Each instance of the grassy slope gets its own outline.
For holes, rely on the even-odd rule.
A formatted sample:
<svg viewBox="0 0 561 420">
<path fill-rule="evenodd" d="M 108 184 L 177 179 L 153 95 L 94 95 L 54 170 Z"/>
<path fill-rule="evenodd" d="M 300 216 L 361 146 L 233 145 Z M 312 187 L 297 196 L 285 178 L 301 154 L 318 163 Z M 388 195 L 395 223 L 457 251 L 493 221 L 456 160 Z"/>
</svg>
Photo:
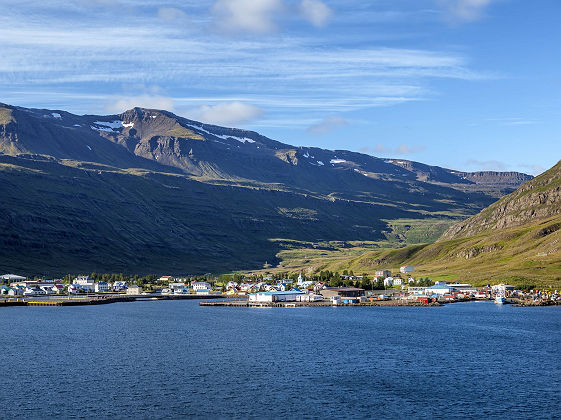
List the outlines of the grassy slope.
<svg viewBox="0 0 561 420">
<path fill-rule="evenodd" d="M 397 249 L 371 249 L 382 244 L 368 243 L 358 243 L 346 244 L 336 243 L 326 244 L 322 247 L 302 246 L 298 249 L 285 249 L 278 255 L 283 261 L 278 270 L 313 272 L 326 269 L 334 271 L 353 270 L 355 274 L 367 273 L 372 276 L 376 270 L 384 268 L 396 272 L 401 265 L 408 264 L 416 265 L 415 276 L 441 280 L 465 282 L 481 285 L 492 283 L 507 282 L 517 284 L 531 284 L 544 287 L 561 287 L 561 217 L 554 217 L 523 227 L 506 229 L 495 233 L 428 244 L 413 245 Z"/>
</svg>

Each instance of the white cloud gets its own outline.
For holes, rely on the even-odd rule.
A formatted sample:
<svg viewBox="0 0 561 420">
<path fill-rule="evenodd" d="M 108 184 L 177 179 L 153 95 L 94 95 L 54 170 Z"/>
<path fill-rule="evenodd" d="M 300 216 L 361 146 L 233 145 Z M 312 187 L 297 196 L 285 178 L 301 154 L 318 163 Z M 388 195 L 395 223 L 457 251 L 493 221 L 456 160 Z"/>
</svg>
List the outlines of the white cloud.
<svg viewBox="0 0 561 420">
<path fill-rule="evenodd" d="M 229 32 L 242 32 L 265 33 L 270 32 L 276 29 L 276 25 L 274 22 L 275 15 L 283 11 L 283 4 L 281 0 L 217 0 L 213 6 L 212 11 L 215 25 L 220 31 Z"/>
<path fill-rule="evenodd" d="M 319 0 L 302 0 L 300 7 L 300 11 L 303 17 L 317 27 L 322 27 L 328 22 L 331 17 L 333 13 L 331 9 Z"/>
<path fill-rule="evenodd" d="M 175 22 L 188 21 L 188 17 L 186 13 L 181 10 L 177 8 L 169 7 L 159 7 L 157 14 L 159 19 L 170 22 Z"/>
<path fill-rule="evenodd" d="M 150 94 L 144 94 L 136 96 L 116 96 L 111 98 L 106 104 L 104 108 L 105 111 L 111 113 L 119 113 L 135 107 L 149 108 L 153 109 L 173 111 L 174 105 L 173 99 L 168 97 Z"/>
<path fill-rule="evenodd" d="M 263 114 L 263 110 L 261 108 L 248 104 L 237 101 L 220 103 L 211 106 L 207 105 L 204 105 L 197 109 L 193 110 L 187 112 L 188 118 L 206 123 L 220 125 L 234 125 L 248 122 L 258 118 Z"/>
<path fill-rule="evenodd" d="M 519 164 L 518 166 L 522 171 L 527 172 L 532 175 L 536 176 L 546 171 L 546 167 L 545 169 L 542 165 L 536 164 Z"/>
<path fill-rule="evenodd" d="M 480 18 L 486 9 L 494 0 L 436 0 L 444 9 L 449 17 L 455 20 L 463 21 L 467 22 L 476 20 Z"/>
<path fill-rule="evenodd" d="M 348 124 L 348 121 L 341 117 L 337 116 L 328 116 L 319 122 L 310 126 L 307 130 L 310 134 L 318 136 L 326 134 L 340 127 Z"/>
</svg>

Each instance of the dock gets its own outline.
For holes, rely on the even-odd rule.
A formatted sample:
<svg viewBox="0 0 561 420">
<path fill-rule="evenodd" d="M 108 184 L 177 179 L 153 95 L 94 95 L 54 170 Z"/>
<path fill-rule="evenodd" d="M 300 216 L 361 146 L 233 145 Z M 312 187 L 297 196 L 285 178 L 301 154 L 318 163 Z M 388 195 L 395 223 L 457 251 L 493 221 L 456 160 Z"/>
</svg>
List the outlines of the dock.
<svg viewBox="0 0 561 420">
<path fill-rule="evenodd" d="M 253 302 L 237 300 L 230 300 L 228 301 L 200 302 L 199 306 L 214 307 L 261 308 L 270 308 L 274 307 L 281 308 L 312 307 L 350 306 L 355 307 L 396 307 L 403 306 L 426 307 L 436 307 L 443 306 L 443 304 L 438 302 L 432 302 L 427 304 L 417 301 L 397 300 L 375 301 L 369 302 L 351 303 L 334 305 L 329 301 L 325 300 L 316 302 Z"/>
</svg>

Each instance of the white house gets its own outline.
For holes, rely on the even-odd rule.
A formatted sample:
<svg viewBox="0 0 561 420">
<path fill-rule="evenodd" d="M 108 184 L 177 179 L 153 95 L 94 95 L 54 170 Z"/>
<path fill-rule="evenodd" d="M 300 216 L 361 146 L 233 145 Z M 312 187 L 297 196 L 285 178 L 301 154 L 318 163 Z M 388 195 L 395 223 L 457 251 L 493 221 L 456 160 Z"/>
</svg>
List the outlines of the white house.
<svg viewBox="0 0 561 420">
<path fill-rule="evenodd" d="M 410 273 L 414 271 L 414 266 L 410 265 L 407 265 L 400 267 L 400 272 L 403 273 Z"/>
<path fill-rule="evenodd" d="M 80 285 L 70 284 L 68 287 L 68 293 L 77 293 L 81 291 L 81 289 Z"/>
<path fill-rule="evenodd" d="M 81 289 L 85 292 L 93 292 L 95 289 L 95 281 L 91 278 L 88 276 L 78 276 L 73 280 L 73 284 L 78 285 L 79 285 Z"/>
<path fill-rule="evenodd" d="M 386 277 L 384 280 L 384 286 L 387 287 L 392 287 L 394 283 L 394 278 L 390 277 Z"/>
<path fill-rule="evenodd" d="M 160 282 L 169 282 L 173 280 L 173 277 L 171 276 L 162 276 L 157 280 Z"/>
<path fill-rule="evenodd" d="M 404 282 L 401 278 L 397 277 L 395 278 L 393 278 L 393 285 L 399 286 L 404 284 Z"/>
<path fill-rule="evenodd" d="M 378 270 L 375 272 L 375 276 L 378 277 L 386 278 L 391 276 L 391 271 L 389 270 Z"/>
<path fill-rule="evenodd" d="M 140 286 L 136 285 L 131 285 L 127 290 L 127 294 L 130 295 L 139 295 L 142 293 L 142 289 Z"/>
<path fill-rule="evenodd" d="M 96 283 L 95 284 L 94 289 L 96 293 L 107 292 L 111 291 L 110 290 L 109 284 L 106 282 L 98 282 Z"/>
<path fill-rule="evenodd" d="M 192 282 L 192 287 L 195 292 L 197 292 L 201 290 L 205 290 L 210 291 L 212 288 L 211 284 L 207 282 L 194 282 L 193 284 Z"/>
</svg>

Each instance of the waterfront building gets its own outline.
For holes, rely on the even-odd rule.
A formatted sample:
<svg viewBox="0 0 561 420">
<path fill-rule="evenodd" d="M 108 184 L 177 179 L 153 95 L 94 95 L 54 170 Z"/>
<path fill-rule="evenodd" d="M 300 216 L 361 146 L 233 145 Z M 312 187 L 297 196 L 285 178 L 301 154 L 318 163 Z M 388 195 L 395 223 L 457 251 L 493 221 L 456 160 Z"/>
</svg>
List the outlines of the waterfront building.
<svg viewBox="0 0 561 420">
<path fill-rule="evenodd" d="M 410 265 L 407 265 L 400 267 L 400 272 L 403 273 L 410 273 L 414 271 L 414 266 Z"/>
<path fill-rule="evenodd" d="M 81 291 L 81 287 L 79 285 L 71 284 L 68 287 L 68 293 L 79 293 Z"/>
<path fill-rule="evenodd" d="M 261 292 L 249 294 L 249 302 L 292 302 L 297 301 L 297 297 L 306 293 L 296 289 L 288 291 L 281 291 Z"/>
<path fill-rule="evenodd" d="M 303 294 L 297 295 L 296 300 L 296 301 L 303 302 L 315 302 L 322 301 L 324 296 L 311 293 L 306 293 L 308 294 Z"/>
<path fill-rule="evenodd" d="M 378 270 L 375 272 L 375 276 L 377 277 L 386 278 L 391 276 L 391 271 L 389 270 Z"/>
<path fill-rule="evenodd" d="M 457 291 L 455 288 L 448 285 L 444 282 L 444 285 L 440 284 L 437 284 L 433 286 L 425 288 L 425 294 L 429 296 L 435 295 L 439 295 L 440 296 L 452 294 L 453 292 Z M 439 283 L 443 283 L 441 282 L 436 282 Z"/>
<path fill-rule="evenodd" d="M 181 283 L 176 282 L 172 283 L 169 283 L 168 288 L 174 293 L 179 293 L 183 291 L 186 287 L 186 285 L 185 283 Z"/>
<path fill-rule="evenodd" d="M 195 292 L 198 292 L 200 290 L 205 290 L 210 291 L 212 288 L 211 284 L 207 282 L 193 282 L 191 286 Z"/>
<path fill-rule="evenodd" d="M 142 292 L 142 287 L 137 285 L 131 285 L 127 290 L 127 294 L 130 295 L 140 295 Z"/>
<path fill-rule="evenodd" d="M 107 292 L 111 291 L 110 290 L 109 284 L 106 282 L 98 282 L 96 283 L 95 284 L 94 289 L 96 293 Z"/>
<path fill-rule="evenodd" d="M 320 291 L 320 294 L 325 298 L 330 298 L 333 296 L 339 296 L 342 298 L 356 298 L 365 295 L 365 290 L 361 288 L 347 287 L 340 287 L 338 288 L 326 288 Z"/>
<path fill-rule="evenodd" d="M 95 281 L 91 278 L 88 276 L 78 276 L 73 280 L 73 284 L 78 285 L 79 285 L 81 289 L 85 292 L 93 292 L 95 289 Z"/>
<path fill-rule="evenodd" d="M 114 291 L 118 292 L 121 291 L 126 290 L 128 286 L 127 282 L 123 281 L 115 281 L 112 286 L 113 290 Z"/>
</svg>

